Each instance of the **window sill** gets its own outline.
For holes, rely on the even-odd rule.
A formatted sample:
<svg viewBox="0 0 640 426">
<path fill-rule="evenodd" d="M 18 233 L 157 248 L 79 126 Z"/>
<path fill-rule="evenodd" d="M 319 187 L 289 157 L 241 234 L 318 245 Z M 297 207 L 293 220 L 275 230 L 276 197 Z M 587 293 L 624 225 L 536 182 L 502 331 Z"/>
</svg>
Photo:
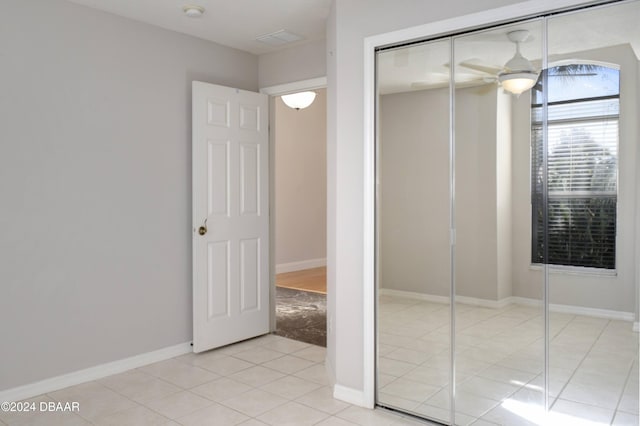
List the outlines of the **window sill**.
<svg viewBox="0 0 640 426">
<path fill-rule="evenodd" d="M 593 268 L 570 266 L 549 265 L 549 274 L 568 275 L 593 276 L 612 277 L 617 277 L 617 269 L 610 270 L 606 269 Z M 543 264 L 530 264 L 529 268 L 530 270 L 541 271 L 543 270 Z"/>
</svg>

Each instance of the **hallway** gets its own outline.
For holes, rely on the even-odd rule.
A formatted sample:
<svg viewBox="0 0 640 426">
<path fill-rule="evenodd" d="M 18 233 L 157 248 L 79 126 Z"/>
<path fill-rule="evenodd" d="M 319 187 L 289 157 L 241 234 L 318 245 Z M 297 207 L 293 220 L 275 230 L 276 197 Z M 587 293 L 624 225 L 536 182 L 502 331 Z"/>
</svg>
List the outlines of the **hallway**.
<svg viewBox="0 0 640 426">
<path fill-rule="evenodd" d="M 276 330 L 275 334 L 292 339 L 320 346 L 326 347 L 326 337 L 327 333 L 326 320 L 326 267 L 316 268 L 280 274 L 276 275 Z"/>
<path fill-rule="evenodd" d="M 325 294 L 326 294 L 326 267 L 320 267 L 285 273 L 276 274 L 276 286 L 281 287 Z"/>
</svg>

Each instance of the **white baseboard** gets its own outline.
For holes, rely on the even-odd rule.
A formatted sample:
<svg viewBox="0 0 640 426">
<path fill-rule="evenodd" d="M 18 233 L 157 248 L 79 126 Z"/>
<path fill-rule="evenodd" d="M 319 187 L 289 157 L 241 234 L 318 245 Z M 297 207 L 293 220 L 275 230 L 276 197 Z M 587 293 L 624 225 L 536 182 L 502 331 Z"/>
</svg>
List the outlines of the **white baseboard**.
<svg viewBox="0 0 640 426">
<path fill-rule="evenodd" d="M 379 294 L 385 296 L 389 296 L 405 298 L 430 302 L 446 304 L 450 304 L 450 298 L 445 296 L 440 296 L 421 293 L 413 292 L 391 289 L 379 289 Z"/>
<path fill-rule="evenodd" d="M 581 315 L 599 318 L 632 322 L 635 318 L 635 314 L 631 312 L 627 312 L 610 310 L 595 308 L 575 306 L 573 305 L 549 304 L 549 308 L 551 312 L 565 313 L 577 315 Z"/>
<path fill-rule="evenodd" d="M 618 311 L 572 305 L 550 304 L 548 309 L 552 312 L 564 313 L 576 315 L 581 315 L 599 318 L 633 322 L 635 318 L 635 314 L 631 312 Z M 514 296 L 501 299 L 497 301 L 463 296 L 456 296 L 456 301 L 463 304 L 498 309 L 502 308 L 511 304 L 516 304 L 534 307 L 542 307 L 542 300 Z M 379 289 L 380 295 L 387 295 L 437 303 L 449 304 L 451 298 L 447 297 L 390 289 Z M 637 329 L 636 324 L 633 329 Z"/>
<path fill-rule="evenodd" d="M 538 299 L 528 298 L 516 296 L 513 296 L 510 298 L 513 304 L 514 303 L 520 305 L 532 307 L 542 307 L 543 303 L 543 301 Z"/>
<path fill-rule="evenodd" d="M 192 352 L 191 342 L 187 342 L 173 346 L 115 361 L 43 380 L 38 382 L 0 391 L 0 401 L 18 401 L 71 386 L 102 378 L 136 368 L 175 357 L 187 353 Z"/>
<path fill-rule="evenodd" d="M 282 273 L 291 272 L 308 269 L 326 266 L 326 258 L 320 258 L 316 259 L 311 259 L 307 260 L 288 263 L 281 264 L 275 265 L 276 273 Z"/>
<path fill-rule="evenodd" d="M 514 303 L 512 297 L 508 297 L 498 300 L 492 300 L 461 296 L 456 296 L 456 301 L 463 304 L 483 307 L 495 309 L 499 309 L 505 307 Z"/>
<path fill-rule="evenodd" d="M 407 298 L 411 299 L 431 302 L 435 303 L 450 304 L 450 298 L 445 296 L 440 296 L 406 291 L 391 289 L 380 289 L 379 292 L 382 295 Z M 502 299 L 498 301 L 462 296 L 456 296 L 456 301 L 464 304 L 499 309 L 512 303 L 511 298 Z"/>
<path fill-rule="evenodd" d="M 354 405 L 366 408 L 373 408 L 372 404 L 368 402 L 363 391 L 347 387 L 341 385 L 335 384 L 333 394 L 334 398 Z"/>
<path fill-rule="evenodd" d="M 580 315 L 599 318 L 632 322 L 635 318 L 635 314 L 631 312 L 618 311 L 572 305 L 554 304 L 553 303 L 549 305 L 549 309 L 551 312 L 564 313 L 575 315 Z M 513 303 L 534 307 L 542 307 L 542 301 L 537 299 L 533 299 L 521 297 L 512 297 Z"/>
</svg>

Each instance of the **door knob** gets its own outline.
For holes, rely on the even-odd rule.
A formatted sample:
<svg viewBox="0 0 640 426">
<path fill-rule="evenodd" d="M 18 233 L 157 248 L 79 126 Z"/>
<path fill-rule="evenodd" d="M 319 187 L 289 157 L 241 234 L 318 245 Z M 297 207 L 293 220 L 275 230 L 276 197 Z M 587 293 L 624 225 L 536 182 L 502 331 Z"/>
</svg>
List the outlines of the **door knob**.
<svg viewBox="0 0 640 426">
<path fill-rule="evenodd" d="M 206 222 L 207 224 L 207 220 L 206 218 L 203 225 L 199 227 L 198 232 L 200 236 L 205 235 L 207 233 L 207 229 Z"/>
</svg>

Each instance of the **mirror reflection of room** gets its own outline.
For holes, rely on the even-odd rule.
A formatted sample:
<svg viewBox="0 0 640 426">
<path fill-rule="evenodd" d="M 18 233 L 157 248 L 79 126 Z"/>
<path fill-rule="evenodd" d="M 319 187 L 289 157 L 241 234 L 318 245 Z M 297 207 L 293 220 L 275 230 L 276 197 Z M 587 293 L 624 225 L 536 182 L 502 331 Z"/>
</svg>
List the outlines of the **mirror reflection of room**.
<svg viewBox="0 0 640 426">
<path fill-rule="evenodd" d="M 612 425 L 638 424 L 638 300 L 640 233 L 640 187 L 638 133 L 640 86 L 640 2 L 632 1 L 501 26 L 380 51 L 377 56 L 378 93 L 377 190 L 377 243 L 378 323 L 377 404 L 447 424 L 509 425 L 564 424 Z"/>
</svg>

